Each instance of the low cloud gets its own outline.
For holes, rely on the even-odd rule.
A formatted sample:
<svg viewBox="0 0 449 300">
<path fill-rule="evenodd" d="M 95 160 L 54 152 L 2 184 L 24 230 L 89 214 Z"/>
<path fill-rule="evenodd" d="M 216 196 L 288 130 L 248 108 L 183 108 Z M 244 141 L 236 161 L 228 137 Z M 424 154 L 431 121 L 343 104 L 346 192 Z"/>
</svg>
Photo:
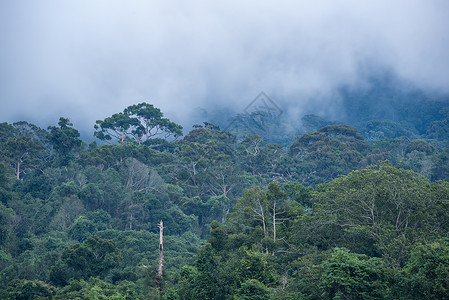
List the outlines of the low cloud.
<svg viewBox="0 0 449 300">
<path fill-rule="evenodd" d="M 337 88 L 343 85 L 356 86 L 367 84 L 366 78 L 378 70 L 385 70 L 421 89 L 449 93 L 449 4 L 444 0 L 426 1 L 285 1 L 281 2 L 269 1 L 226 1 L 212 2 L 204 1 L 174 2 L 101 0 L 89 1 L 2 1 L 0 5 L 0 97 L 2 104 L 0 120 L 11 122 L 23 119 L 32 121 L 43 127 L 56 123 L 60 115 L 70 117 L 78 129 L 92 133 L 95 119 L 101 119 L 123 110 L 126 106 L 144 101 L 152 103 L 176 122 L 188 124 L 198 107 L 210 110 L 218 106 L 240 112 L 260 91 L 264 91 L 279 103 L 294 108 L 294 113 L 299 115 L 313 107 L 330 116 L 338 111 L 339 103 Z"/>
</svg>

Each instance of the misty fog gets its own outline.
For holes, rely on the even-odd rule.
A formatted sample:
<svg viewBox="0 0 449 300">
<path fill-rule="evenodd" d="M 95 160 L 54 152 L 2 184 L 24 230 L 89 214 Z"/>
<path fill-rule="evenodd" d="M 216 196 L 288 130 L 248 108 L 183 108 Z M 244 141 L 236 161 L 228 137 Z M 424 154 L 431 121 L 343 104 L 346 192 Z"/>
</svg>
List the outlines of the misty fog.
<svg viewBox="0 0 449 300">
<path fill-rule="evenodd" d="M 99 1 L 33 1 L 22 0 L 0 2 L 0 77 L 1 121 L 12 122 L 25 119 L 44 127 L 56 123 L 60 116 L 69 117 L 77 128 L 91 139 L 94 123 L 133 104 L 145 101 L 159 107 L 167 117 L 187 127 L 205 117 L 213 117 L 214 111 L 240 112 L 263 90 L 294 119 L 311 112 L 333 119 L 341 118 L 341 89 L 369 90 L 373 78 L 383 78 L 387 74 L 399 82 L 401 88 L 444 94 L 449 93 L 449 30 L 449 3 L 443 0 L 427 1 L 309 1 L 246 1 L 221 1 L 217 2 L 199 1 Z"/>
</svg>

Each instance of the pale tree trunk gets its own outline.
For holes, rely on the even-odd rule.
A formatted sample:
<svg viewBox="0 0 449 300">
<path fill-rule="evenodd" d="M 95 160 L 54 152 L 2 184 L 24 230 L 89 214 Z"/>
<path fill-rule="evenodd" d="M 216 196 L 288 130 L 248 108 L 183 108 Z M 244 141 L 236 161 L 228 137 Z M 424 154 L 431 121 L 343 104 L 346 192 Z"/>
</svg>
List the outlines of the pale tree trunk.
<svg viewBox="0 0 449 300">
<path fill-rule="evenodd" d="M 163 222 L 162 219 L 158 225 L 159 230 L 160 228 L 159 252 L 158 270 L 157 272 L 156 281 L 160 292 L 161 290 L 162 285 L 163 267 L 163 233 L 164 225 L 163 227 Z"/>
<path fill-rule="evenodd" d="M 192 162 L 192 172 L 193 170 L 192 177 L 193 183 L 195 187 L 197 187 L 196 180 L 196 163 L 194 162 Z"/>
<path fill-rule="evenodd" d="M 17 175 L 16 173 L 17 177 L 17 180 L 20 180 L 20 169 L 21 161 L 20 156 L 18 156 L 17 165 Z"/>
<path fill-rule="evenodd" d="M 260 200 L 258 200 L 259 207 L 261 212 L 260 212 L 259 216 L 260 215 L 263 227 L 264 235 L 265 237 L 268 236 L 267 227 L 266 229 L 265 217 L 264 210 L 262 204 L 261 205 Z"/>
<path fill-rule="evenodd" d="M 264 209 L 260 201 L 260 199 L 257 199 L 257 203 L 259 206 L 260 212 L 258 212 L 256 208 L 254 211 L 261 219 L 263 227 L 264 235 L 266 238 L 269 235 L 266 224 L 265 219 Z M 268 248 L 266 248 L 266 253 L 268 253 Z"/>
</svg>

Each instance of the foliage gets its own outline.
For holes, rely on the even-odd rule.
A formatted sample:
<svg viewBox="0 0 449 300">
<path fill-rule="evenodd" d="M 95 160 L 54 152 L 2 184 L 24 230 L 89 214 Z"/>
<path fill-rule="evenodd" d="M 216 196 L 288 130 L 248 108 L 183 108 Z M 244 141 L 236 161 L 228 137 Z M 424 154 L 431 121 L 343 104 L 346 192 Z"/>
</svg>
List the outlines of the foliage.
<svg viewBox="0 0 449 300">
<path fill-rule="evenodd" d="M 314 185 L 332 180 L 339 175 L 347 174 L 352 170 L 357 169 L 361 163 L 363 158 L 369 152 L 369 146 L 364 140 L 362 136 L 358 135 L 356 128 L 345 125 L 329 125 L 309 134 L 305 134 L 299 137 L 289 148 L 289 154 L 296 158 L 298 162 L 296 167 L 300 182 L 309 185 Z"/>
<path fill-rule="evenodd" d="M 115 138 L 123 143 L 125 141 L 125 137 L 132 137 L 139 145 L 154 136 L 161 135 L 165 138 L 172 136 L 176 138 L 182 135 L 182 127 L 166 118 L 163 118 L 162 112 L 157 108 L 150 104 L 144 102 L 139 104 L 127 107 L 123 112 L 114 114 L 104 120 L 97 120 L 95 127 L 96 131 L 95 136 L 102 140 L 109 141 Z"/>
<path fill-rule="evenodd" d="M 51 270 L 50 279 L 52 282 L 58 285 L 66 285 L 71 278 L 80 279 L 86 279 L 99 276 L 104 278 L 107 274 L 109 270 L 120 265 L 122 261 L 122 254 L 113 241 L 100 238 L 97 236 L 91 236 L 85 240 L 82 245 L 78 243 L 66 247 L 62 253 L 61 258 Z"/>
<path fill-rule="evenodd" d="M 298 128 L 257 111 L 239 117 L 241 121 L 251 123 L 243 134 L 232 134 L 209 122 L 196 126 L 180 140 L 182 127 L 165 118 L 160 110 L 146 103 L 129 106 L 122 112 L 97 122 L 95 136 L 104 141 L 119 140 L 116 144 L 84 143 L 68 118 L 61 117 L 57 125 L 42 129 L 28 122 L 0 123 L 0 298 L 107 299 L 217 299 L 445 299 L 448 287 L 449 167 L 446 132 L 447 106 L 442 102 L 428 100 L 413 104 L 404 99 L 393 100 L 388 108 L 373 101 L 373 95 L 394 96 L 396 92 L 388 88 L 385 95 L 379 92 L 356 99 L 345 98 L 348 111 L 358 113 L 348 125 L 311 115 L 302 118 L 303 127 Z M 164 273 L 160 290 L 155 282 L 159 240 L 158 223 L 164 220 Z M 295 137 L 289 133 L 304 133 Z"/>
<path fill-rule="evenodd" d="M 49 134 L 49 141 L 58 155 L 58 164 L 61 165 L 67 164 L 73 154 L 73 151 L 77 150 L 81 146 L 80 133 L 76 129 L 72 127 L 73 125 L 68 118 L 61 117 L 58 123 L 59 127 L 53 126 L 48 126 Z"/>
<path fill-rule="evenodd" d="M 370 168 L 359 171 L 354 171 L 347 176 L 336 179 L 315 194 L 316 203 L 313 208 L 318 219 L 326 218 L 327 222 L 320 224 L 324 229 L 330 224 L 339 226 L 342 235 L 357 237 L 358 244 L 365 239 L 366 246 L 353 246 L 356 251 L 368 251 L 362 247 L 371 248 L 370 240 L 374 241 L 375 251 L 367 254 L 378 253 L 397 267 L 402 266 L 409 252 L 409 247 L 418 239 L 424 237 L 431 238 L 436 230 L 444 232 L 449 229 L 444 226 L 437 229 L 433 228 L 437 224 L 444 224 L 446 216 L 442 215 L 436 216 L 435 212 L 441 208 L 441 204 L 433 196 L 432 187 L 428 181 L 411 171 L 397 169 L 387 163 L 375 168 Z"/>
<path fill-rule="evenodd" d="M 417 247 L 412 251 L 410 260 L 403 270 L 401 276 L 398 276 L 401 296 L 403 298 L 412 297 L 416 299 L 448 299 L 449 283 L 449 242 L 447 238 L 437 242 L 421 245 Z"/>
<path fill-rule="evenodd" d="M 343 248 L 335 248 L 330 258 L 322 262 L 319 267 L 323 271 L 319 281 L 319 286 L 323 292 L 321 296 L 325 299 L 376 299 L 383 298 L 387 295 L 388 287 L 388 282 L 385 277 L 388 273 L 385 272 L 382 260 L 375 258 L 370 258 L 366 256 L 354 254 Z"/>
</svg>

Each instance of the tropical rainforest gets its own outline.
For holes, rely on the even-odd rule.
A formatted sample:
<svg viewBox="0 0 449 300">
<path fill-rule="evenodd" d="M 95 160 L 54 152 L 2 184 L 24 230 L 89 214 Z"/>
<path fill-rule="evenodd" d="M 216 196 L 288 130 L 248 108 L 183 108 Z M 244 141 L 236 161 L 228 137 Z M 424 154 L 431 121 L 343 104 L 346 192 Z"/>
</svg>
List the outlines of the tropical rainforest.
<svg viewBox="0 0 449 300">
<path fill-rule="evenodd" d="M 68 116 L 61 117 L 53 126 L 41 128 L 26 121 L 0 123 L 0 299 L 449 299 L 449 102 L 447 97 L 416 92 L 407 93 L 376 89 L 362 93 L 343 89 L 342 120 L 329 120 L 317 114 L 307 114 L 294 121 L 261 111 L 237 114 L 232 130 L 208 120 L 187 129 L 165 117 L 159 109 L 146 102 L 133 105 L 91 125 L 96 141 L 84 142 Z M 163 265 L 159 265 L 160 229 L 157 224 L 163 220 Z"/>
</svg>

